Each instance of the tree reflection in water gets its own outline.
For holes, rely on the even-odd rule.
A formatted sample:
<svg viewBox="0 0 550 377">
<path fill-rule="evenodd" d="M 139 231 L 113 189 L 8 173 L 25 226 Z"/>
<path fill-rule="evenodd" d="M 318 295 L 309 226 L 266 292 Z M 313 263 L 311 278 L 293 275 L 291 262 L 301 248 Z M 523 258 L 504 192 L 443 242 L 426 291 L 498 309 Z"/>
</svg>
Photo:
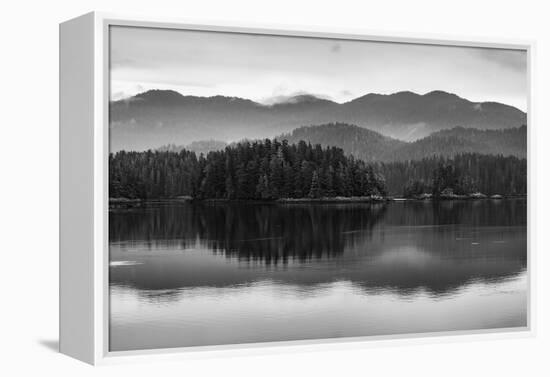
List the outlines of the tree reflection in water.
<svg viewBox="0 0 550 377">
<path fill-rule="evenodd" d="M 316 285 L 340 281 L 349 281 L 366 291 L 389 289 L 405 296 L 422 287 L 436 295 L 445 295 L 472 281 L 493 282 L 515 276 L 526 269 L 526 200 L 485 201 L 413 202 L 381 204 L 290 204 L 286 205 L 259 203 L 158 203 L 128 210 L 113 210 L 110 214 L 111 261 L 122 261 L 131 259 L 140 263 L 130 266 L 111 268 L 110 282 L 140 289 L 143 294 L 175 295 L 169 290 L 198 287 L 226 287 L 270 280 L 307 289 Z"/>
<path fill-rule="evenodd" d="M 262 261 L 266 264 L 288 263 L 289 258 L 303 261 L 313 258 L 334 257 L 343 253 L 345 247 L 353 245 L 356 240 L 363 240 L 370 230 L 383 218 L 387 208 L 386 204 L 336 205 L 292 205 L 233 203 L 228 204 L 203 203 L 199 204 L 160 205 L 127 211 L 113 211 L 110 215 L 110 241 L 115 242 L 132 240 L 146 242 L 153 248 L 163 244 L 184 249 L 194 246 L 198 238 L 214 252 L 249 261 Z M 357 229 L 366 232 L 356 236 L 345 233 Z"/>
</svg>

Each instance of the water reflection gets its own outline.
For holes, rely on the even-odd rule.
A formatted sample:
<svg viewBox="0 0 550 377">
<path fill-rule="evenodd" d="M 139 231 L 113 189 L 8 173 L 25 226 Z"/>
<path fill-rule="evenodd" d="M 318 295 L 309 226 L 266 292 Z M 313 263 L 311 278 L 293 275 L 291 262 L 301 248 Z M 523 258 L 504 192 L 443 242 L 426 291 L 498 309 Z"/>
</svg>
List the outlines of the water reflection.
<svg viewBox="0 0 550 377">
<path fill-rule="evenodd" d="M 526 200 L 484 201 L 454 202 L 397 202 L 385 204 L 359 204 L 287 205 L 248 203 L 158 203 L 137 208 L 111 211 L 109 219 L 110 244 L 111 328 L 110 346 L 112 350 L 268 341 L 522 326 L 526 326 Z"/>
<path fill-rule="evenodd" d="M 187 248 L 195 246 L 197 238 L 207 248 L 217 253 L 249 261 L 261 260 L 265 264 L 288 263 L 289 258 L 304 261 L 313 258 L 332 257 L 343 253 L 344 249 L 358 239 L 364 239 L 368 234 L 342 236 L 345 232 L 354 229 L 359 229 L 366 233 L 382 220 L 387 206 L 380 204 L 376 205 L 334 206 L 255 204 L 239 203 L 241 204 L 164 204 L 123 212 L 111 212 L 110 217 L 110 242 L 137 240 L 151 248 L 167 247 L 176 248 Z"/>
<path fill-rule="evenodd" d="M 525 201 L 471 202 L 367 204 L 356 205 L 180 204 L 164 204 L 126 211 L 115 211 L 110 214 L 111 257 L 112 263 L 127 263 L 111 270 L 111 282 L 135 287 L 144 290 L 166 290 L 185 287 L 213 286 L 218 287 L 238 285 L 268 279 L 290 284 L 313 285 L 340 280 L 348 280 L 366 289 L 380 287 L 395 289 L 404 294 L 420 287 L 442 294 L 473 280 L 490 281 L 520 273 L 526 265 Z"/>
</svg>

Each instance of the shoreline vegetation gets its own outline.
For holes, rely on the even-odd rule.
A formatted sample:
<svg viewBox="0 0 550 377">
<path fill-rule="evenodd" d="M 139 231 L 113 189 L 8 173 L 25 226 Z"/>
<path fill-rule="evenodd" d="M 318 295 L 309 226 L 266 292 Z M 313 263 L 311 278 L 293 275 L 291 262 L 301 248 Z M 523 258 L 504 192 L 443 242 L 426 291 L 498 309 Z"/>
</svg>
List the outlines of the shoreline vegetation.
<svg viewBox="0 0 550 377">
<path fill-rule="evenodd" d="M 467 200 L 496 200 L 523 199 L 528 195 L 507 195 L 505 196 L 497 194 L 491 195 L 485 195 L 481 193 L 472 193 L 467 195 L 444 195 L 436 197 L 430 194 L 426 194 L 410 198 L 400 197 L 365 196 L 345 197 L 298 198 L 284 198 L 272 200 L 250 200 L 228 199 L 199 199 L 187 196 L 181 197 L 146 199 L 133 199 L 121 197 L 113 197 L 109 198 L 109 207 L 112 208 L 137 206 L 148 203 L 187 202 L 218 203 L 230 203 L 239 202 L 260 203 L 283 204 L 302 204 L 306 203 L 319 204 L 342 203 L 374 203 L 403 202 L 407 201 L 414 202 L 462 201 Z"/>
</svg>

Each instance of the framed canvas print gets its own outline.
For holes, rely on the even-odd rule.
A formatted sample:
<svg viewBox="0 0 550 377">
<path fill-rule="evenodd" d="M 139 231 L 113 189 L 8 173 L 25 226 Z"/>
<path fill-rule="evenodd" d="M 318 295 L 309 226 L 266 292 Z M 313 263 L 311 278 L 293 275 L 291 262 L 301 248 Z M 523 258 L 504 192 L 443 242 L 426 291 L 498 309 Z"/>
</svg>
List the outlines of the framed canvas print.
<svg viewBox="0 0 550 377">
<path fill-rule="evenodd" d="M 327 30 L 249 27 L 241 25 L 200 25 L 90 13 L 60 25 L 60 350 L 89 364 L 195 350 L 249 349 L 256 346 L 294 345 L 463 335 L 483 338 L 495 333 L 528 334 L 532 331 L 530 282 L 529 219 L 530 43 L 440 39 Z"/>
</svg>

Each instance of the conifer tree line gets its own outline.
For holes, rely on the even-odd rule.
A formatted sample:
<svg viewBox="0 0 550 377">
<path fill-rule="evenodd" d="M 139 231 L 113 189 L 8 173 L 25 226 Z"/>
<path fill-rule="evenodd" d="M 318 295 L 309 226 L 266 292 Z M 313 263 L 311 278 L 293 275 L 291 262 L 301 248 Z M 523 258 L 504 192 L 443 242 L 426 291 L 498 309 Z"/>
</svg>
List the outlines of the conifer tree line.
<svg viewBox="0 0 550 377">
<path fill-rule="evenodd" d="M 440 157 L 436 156 L 419 160 L 387 163 L 377 163 L 374 168 L 385 177 L 389 193 L 393 195 L 402 195 L 406 197 L 414 197 L 426 193 L 438 196 L 445 190 L 452 190 L 453 194 L 464 195 L 478 192 L 488 195 L 498 194 L 503 195 L 527 195 L 527 162 L 525 158 L 519 158 L 512 156 L 488 155 L 473 153 L 458 154 L 451 158 Z"/>
<path fill-rule="evenodd" d="M 273 200 L 283 198 L 308 198 L 389 195 L 412 197 L 424 193 L 432 193 L 437 197 L 443 190 L 450 189 L 456 194 L 479 192 L 489 195 L 494 194 L 508 195 L 527 194 L 527 165 L 525 159 L 481 154 L 461 154 L 452 158 L 434 157 L 413 161 L 368 164 L 351 156 L 345 155 L 342 149 L 335 147 L 323 147 L 300 141 L 294 145 L 284 141 L 266 139 L 262 141 L 246 141 L 230 145 L 223 150 L 210 152 L 205 156 L 187 150 L 175 151 L 118 152 L 109 156 L 109 189 L 111 198 L 150 199 L 170 198 L 187 196 L 198 199 L 208 199 Z"/>
<path fill-rule="evenodd" d="M 109 156 L 109 183 L 110 197 L 150 199 L 188 196 L 199 199 L 216 199 L 269 200 L 284 198 L 314 198 L 340 196 L 357 196 L 386 195 L 386 188 L 382 176 L 376 173 L 372 166 L 350 156 L 345 156 L 342 149 L 334 147 L 323 147 L 301 141 L 290 146 L 286 140 L 280 141 L 267 139 L 253 142 L 246 141 L 226 147 L 225 150 L 209 152 L 206 156 L 185 150 L 179 152 L 163 151 L 131 152 L 121 151 Z"/>
</svg>

